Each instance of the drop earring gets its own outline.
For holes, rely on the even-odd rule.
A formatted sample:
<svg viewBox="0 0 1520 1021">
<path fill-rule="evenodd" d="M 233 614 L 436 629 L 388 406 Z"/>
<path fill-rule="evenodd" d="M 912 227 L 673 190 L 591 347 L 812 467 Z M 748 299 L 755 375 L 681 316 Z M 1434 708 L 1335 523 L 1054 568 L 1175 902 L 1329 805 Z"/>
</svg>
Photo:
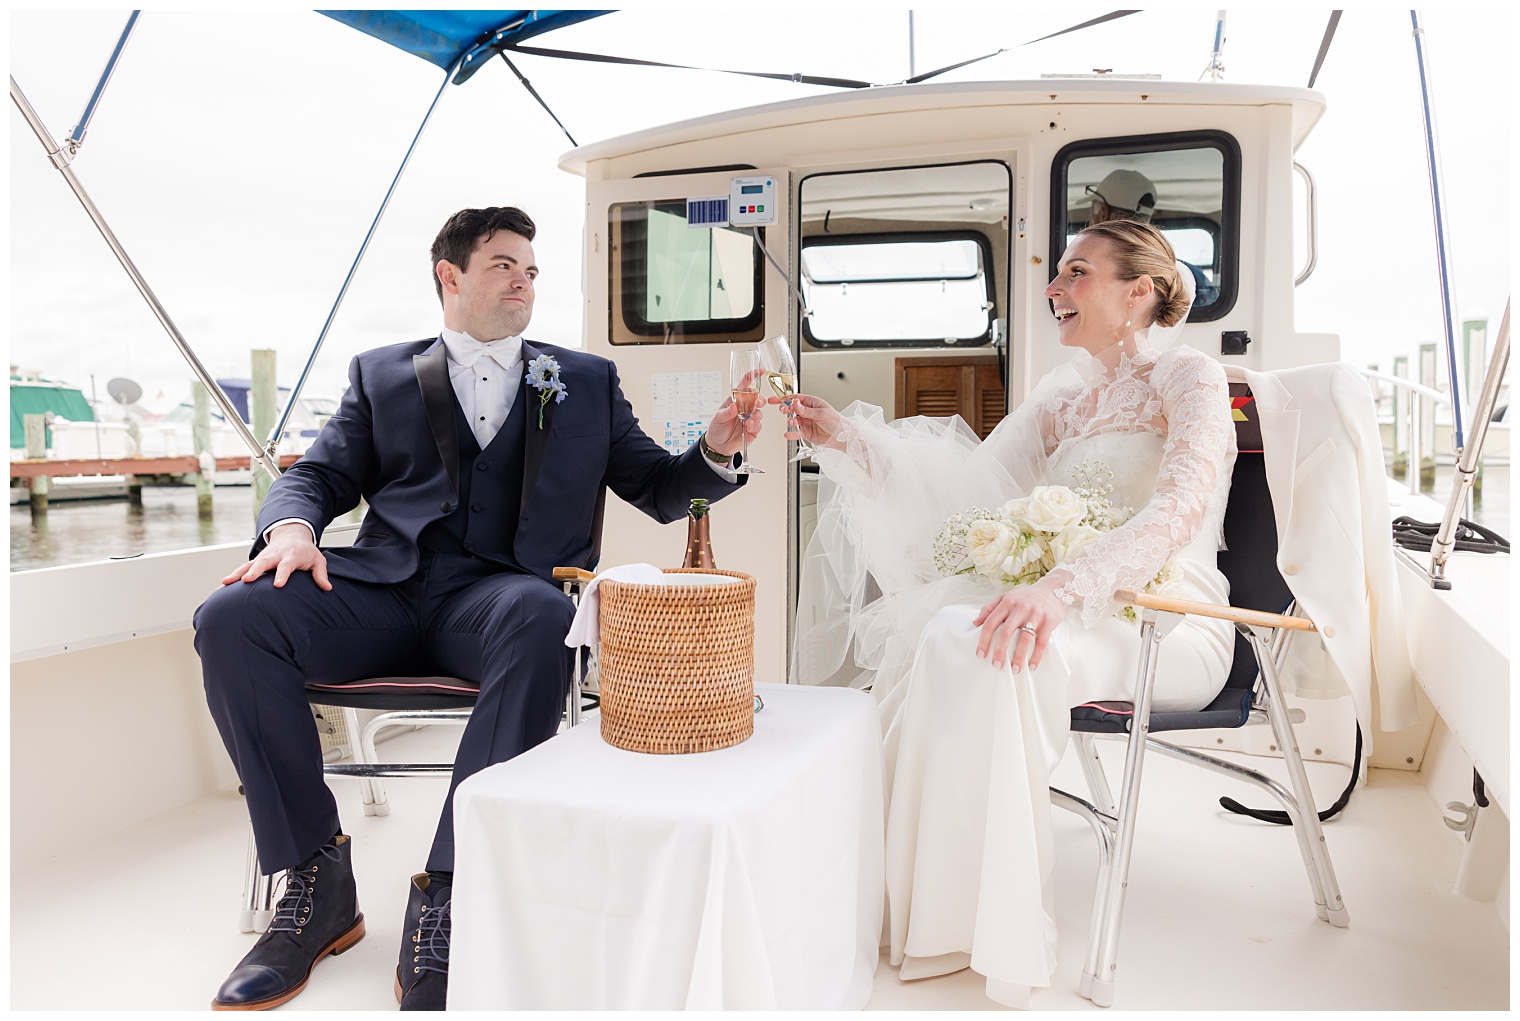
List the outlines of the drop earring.
<svg viewBox="0 0 1520 1021">
<path fill-rule="evenodd" d="M 1131 319 L 1127 318 L 1125 324 L 1124 324 L 1126 329 L 1131 326 Z M 1131 303 L 1127 306 L 1132 316 L 1133 304 Z"/>
</svg>

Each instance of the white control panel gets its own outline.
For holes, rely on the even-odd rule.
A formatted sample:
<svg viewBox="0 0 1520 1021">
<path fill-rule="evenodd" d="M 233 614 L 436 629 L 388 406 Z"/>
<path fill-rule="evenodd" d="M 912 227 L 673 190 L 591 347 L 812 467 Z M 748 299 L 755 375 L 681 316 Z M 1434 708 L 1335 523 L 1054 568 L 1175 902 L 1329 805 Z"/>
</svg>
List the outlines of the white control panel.
<svg viewBox="0 0 1520 1021">
<path fill-rule="evenodd" d="M 776 222 L 776 179 L 771 176 L 759 177 L 736 177 L 731 179 L 728 215 L 729 223 L 735 226 L 769 225 Z"/>
</svg>

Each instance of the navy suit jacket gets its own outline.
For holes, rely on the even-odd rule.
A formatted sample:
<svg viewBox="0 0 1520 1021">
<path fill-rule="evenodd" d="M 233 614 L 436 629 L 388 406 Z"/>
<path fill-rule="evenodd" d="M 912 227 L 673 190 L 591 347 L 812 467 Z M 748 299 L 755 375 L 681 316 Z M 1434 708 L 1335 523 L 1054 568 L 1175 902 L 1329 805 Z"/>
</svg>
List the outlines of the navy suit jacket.
<svg viewBox="0 0 1520 1021">
<path fill-rule="evenodd" d="M 413 575 L 419 562 L 418 536 L 427 525 L 448 515 L 458 504 L 457 406 L 442 339 L 435 338 L 372 349 L 355 356 L 349 367 L 350 387 L 309 450 L 273 484 L 257 516 L 254 556 L 264 547 L 263 534 L 275 521 L 296 517 L 310 524 L 319 542 L 324 529 L 337 516 L 356 507 L 361 496 L 370 505 L 354 545 L 324 550 L 330 575 L 375 583 L 396 583 Z M 721 499 L 736 488 L 705 464 L 698 446 L 674 457 L 641 431 L 611 361 L 582 352 L 523 341 L 524 363 L 544 353 L 556 358 L 567 392 L 564 402 L 545 405 L 541 429 L 538 417 L 539 393 L 524 381 L 516 398 L 529 403 L 521 503 L 513 556 L 525 569 L 550 581 L 555 566 L 593 566 L 599 547 L 601 506 L 606 488 L 662 523 L 685 517 L 691 498 Z"/>
</svg>

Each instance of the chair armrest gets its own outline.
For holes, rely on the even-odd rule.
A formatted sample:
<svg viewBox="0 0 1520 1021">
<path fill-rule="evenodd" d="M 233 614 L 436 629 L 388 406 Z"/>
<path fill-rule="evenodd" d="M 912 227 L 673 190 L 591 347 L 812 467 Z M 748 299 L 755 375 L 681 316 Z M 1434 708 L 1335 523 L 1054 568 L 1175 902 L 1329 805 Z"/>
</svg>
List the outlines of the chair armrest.
<svg viewBox="0 0 1520 1021">
<path fill-rule="evenodd" d="M 568 567 L 557 567 L 553 569 L 553 580 L 564 582 L 575 582 L 583 585 L 588 583 L 595 577 L 594 573 L 580 568 Z"/>
<path fill-rule="evenodd" d="M 1317 631 L 1313 622 L 1307 619 L 1232 607 L 1140 593 L 1132 590 L 1117 590 L 1113 597 L 1117 602 L 1169 612 L 1207 616 L 1244 624 L 1300 631 Z"/>
</svg>

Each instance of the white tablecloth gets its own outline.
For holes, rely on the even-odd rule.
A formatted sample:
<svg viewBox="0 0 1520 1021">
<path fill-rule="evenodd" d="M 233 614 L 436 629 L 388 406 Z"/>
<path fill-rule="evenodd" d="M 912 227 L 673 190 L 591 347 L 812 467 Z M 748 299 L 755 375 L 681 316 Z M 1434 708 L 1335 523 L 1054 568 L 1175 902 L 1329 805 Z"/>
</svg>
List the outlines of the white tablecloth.
<svg viewBox="0 0 1520 1021">
<path fill-rule="evenodd" d="M 878 956 L 883 904 L 883 787 L 878 716 L 873 698 L 857 690 L 761 684 L 755 687 L 765 702 L 750 740 L 720 751 L 682 755 L 635 754 L 604 743 L 595 719 L 462 782 L 455 798 L 456 858 L 448 1003 L 449 1009 L 859 1009 L 869 997 Z"/>
</svg>

